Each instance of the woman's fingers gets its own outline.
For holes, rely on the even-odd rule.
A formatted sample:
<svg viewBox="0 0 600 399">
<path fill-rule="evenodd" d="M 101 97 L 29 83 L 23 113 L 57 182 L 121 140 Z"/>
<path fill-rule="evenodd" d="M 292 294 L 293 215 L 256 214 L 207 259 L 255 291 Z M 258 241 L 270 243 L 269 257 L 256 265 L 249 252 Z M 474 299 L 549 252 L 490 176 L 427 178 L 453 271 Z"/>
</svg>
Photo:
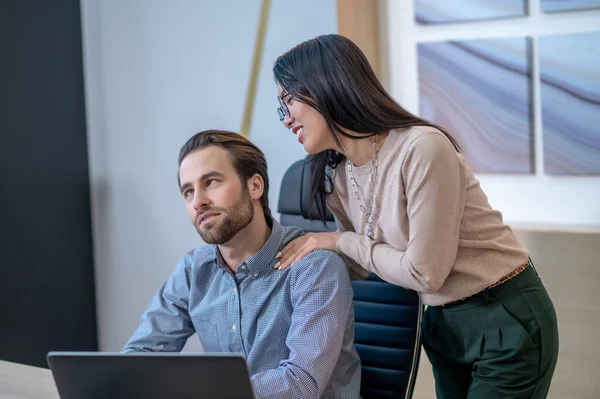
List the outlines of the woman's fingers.
<svg viewBox="0 0 600 399">
<path fill-rule="evenodd" d="M 291 259 L 293 259 L 297 252 L 297 247 L 301 246 L 302 242 L 301 242 L 304 238 L 304 236 L 293 240 L 284 247 L 276 256 L 278 260 L 274 267 L 281 269 L 281 266 L 289 266 L 291 263 Z"/>
<path fill-rule="evenodd" d="M 316 248 L 311 247 L 311 246 L 306 245 L 302 248 L 301 248 L 299 253 L 294 259 L 291 263 L 292 266 L 293 264 L 293 263 L 304 258 L 305 257 Z M 286 268 L 282 269 L 283 270 Z"/>
<path fill-rule="evenodd" d="M 309 253 L 302 249 L 305 248 L 310 233 L 305 235 L 294 240 L 284 247 L 279 255 L 279 263 L 275 267 L 281 270 L 283 270 L 290 266 L 292 263 L 303 258 L 303 256 L 298 256 L 304 252 Z"/>
<path fill-rule="evenodd" d="M 283 270 L 293 264 L 294 262 L 302 259 L 311 252 L 317 249 L 326 249 L 334 251 L 336 243 L 341 233 L 335 232 L 329 233 L 308 233 L 300 237 L 295 239 L 286 245 L 276 256 L 278 260 L 274 267 Z"/>
<path fill-rule="evenodd" d="M 288 253 L 286 259 L 281 261 L 279 268 L 280 270 L 284 270 L 295 262 L 302 259 L 309 253 L 315 249 L 309 245 L 307 240 L 304 240 L 303 244 L 298 246 Z"/>
<path fill-rule="evenodd" d="M 301 259 L 299 256 L 300 251 L 302 247 L 298 247 L 291 251 L 286 254 L 285 258 L 282 257 L 279 267 L 278 267 L 280 270 L 284 270 L 288 267 L 292 265 L 294 261 Z"/>
<path fill-rule="evenodd" d="M 279 258 L 280 261 L 288 258 L 290 253 L 295 251 L 298 246 L 302 244 L 302 243 L 305 238 L 306 237 L 302 236 L 293 240 L 284 247 L 276 257 Z"/>
</svg>

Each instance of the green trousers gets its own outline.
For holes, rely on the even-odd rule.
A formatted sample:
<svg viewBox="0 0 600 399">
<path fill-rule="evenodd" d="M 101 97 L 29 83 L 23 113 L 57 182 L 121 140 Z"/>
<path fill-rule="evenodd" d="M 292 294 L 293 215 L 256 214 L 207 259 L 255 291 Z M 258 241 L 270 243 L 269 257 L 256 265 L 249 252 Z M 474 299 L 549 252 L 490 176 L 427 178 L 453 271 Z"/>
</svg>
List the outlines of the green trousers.
<svg viewBox="0 0 600 399">
<path fill-rule="evenodd" d="M 423 318 L 423 346 L 432 365 L 438 398 L 546 398 L 558 356 L 558 332 L 556 314 L 552 303 L 532 264 L 523 272 L 502 284 L 452 305 L 428 307 Z"/>
</svg>

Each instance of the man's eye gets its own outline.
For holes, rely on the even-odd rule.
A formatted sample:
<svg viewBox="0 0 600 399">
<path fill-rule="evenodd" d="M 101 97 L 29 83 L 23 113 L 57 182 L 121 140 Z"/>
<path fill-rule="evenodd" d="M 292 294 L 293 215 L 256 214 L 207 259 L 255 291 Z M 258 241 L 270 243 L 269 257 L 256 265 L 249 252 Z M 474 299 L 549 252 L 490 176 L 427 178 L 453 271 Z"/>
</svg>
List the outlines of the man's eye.
<svg viewBox="0 0 600 399">
<path fill-rule="evenodd" d="M 186 198 L 193 194 L 193 190 L 191 189 L 189 189 L 184 192 L 184 197 Z"/>
<path fill-rule="evenodd" d="M 209 179 L 208 181 L 207 179 L 206 185 L 208 186 L 212 185 L 218 181 L 214 179 Z"/>
</svg>

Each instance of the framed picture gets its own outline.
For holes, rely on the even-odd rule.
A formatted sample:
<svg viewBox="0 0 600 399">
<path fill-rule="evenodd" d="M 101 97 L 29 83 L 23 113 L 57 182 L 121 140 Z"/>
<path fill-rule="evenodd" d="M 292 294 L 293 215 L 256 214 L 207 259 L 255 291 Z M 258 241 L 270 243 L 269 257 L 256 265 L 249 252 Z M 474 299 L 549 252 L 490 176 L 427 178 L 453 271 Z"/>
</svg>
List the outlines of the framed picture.
<svg viewBox="0 0 600 399">
<path fill-rule="evenodd" d="M 555 12 L 573 11 L 600 8 L 600 0 L 540 0 L 540 7 L 542 12 L 550 13 Z"/>
<path fill-rule="evenodd" d="M 445 128 L 457 138 L 463 149 L 464 156 L 475 173 L 533 173 L 531 50 L 530 39 L 523 37 L 483 40 L 442 42 L 419 44 L 418 49 L 420 116 Z"/>
<path fill-rule="evenodd" d="M 542 111 L 542 131 L 544 155 L 544 173 L 555 175 L 600 175 L 600 32 L 563 35 L 545 36 L 538 39 L 538 47 L 540 67 L 540 88 Z"/>
<path fill-rule="evenodd" d="M 437 24 L 472 21 L 497 19 L 524 16 L 528 14 L 527 0 L 430 0 L 415 0 L 415 15 L 416 21 L 420 24 Z"/>
</svg>

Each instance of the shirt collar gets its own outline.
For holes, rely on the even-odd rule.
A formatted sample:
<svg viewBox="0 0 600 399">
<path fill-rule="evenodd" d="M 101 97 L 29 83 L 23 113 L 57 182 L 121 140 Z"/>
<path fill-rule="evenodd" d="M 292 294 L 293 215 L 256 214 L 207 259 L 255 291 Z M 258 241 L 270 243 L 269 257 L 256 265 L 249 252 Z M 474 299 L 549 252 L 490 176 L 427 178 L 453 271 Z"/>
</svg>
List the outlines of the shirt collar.
<svg viewBox="0 0 600 399">
<path fill-rule="evenodd" d="M 252 274 L 262 274 L 266 271 L 272 270 L 277 260 L 275 256 L 279 251 L 283 245 L 284 235 L 284 228 L 274 219 L 272 219 L 272 227 L 270 236 L 262 248 L 256 253 L 245 260 L 240 266 L 246 265 L 249 270 Z M 213 262 L 222 269 L 228 269 L 216 244 L 213 245 L 214 251 Z"/>
</svg>

